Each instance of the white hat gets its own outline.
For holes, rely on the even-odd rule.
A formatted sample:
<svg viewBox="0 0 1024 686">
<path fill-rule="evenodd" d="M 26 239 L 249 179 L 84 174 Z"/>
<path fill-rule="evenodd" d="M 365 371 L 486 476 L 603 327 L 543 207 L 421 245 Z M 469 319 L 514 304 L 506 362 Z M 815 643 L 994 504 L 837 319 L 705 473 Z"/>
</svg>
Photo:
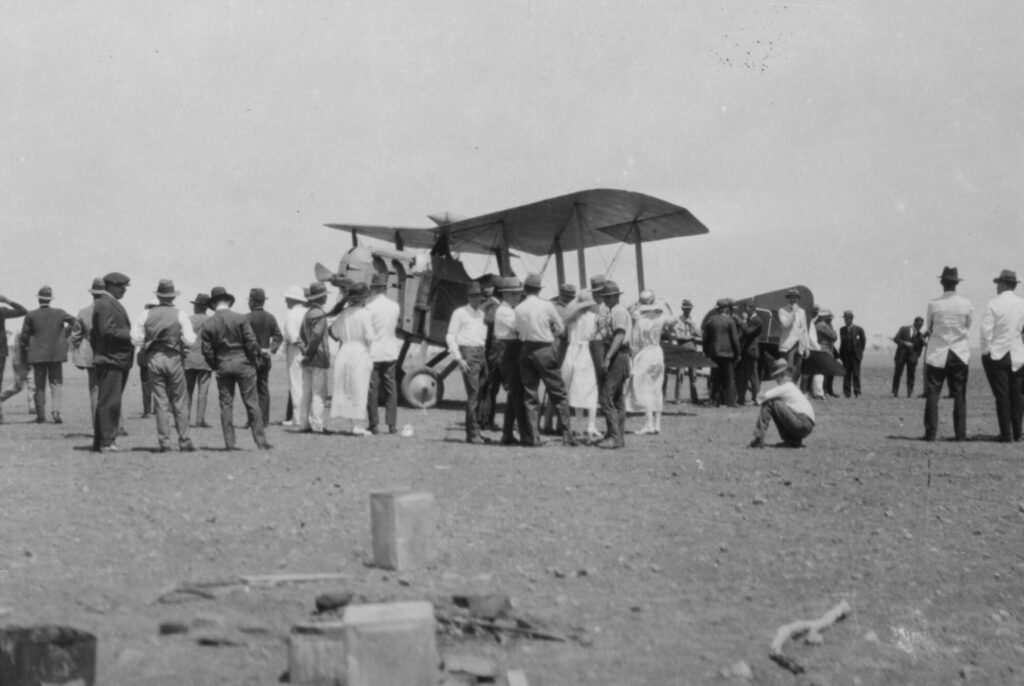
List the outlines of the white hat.
<svg viewBox="0 0 1024 686">
<path fill-rule="evenodd" d="M 307 298 L 300 286 L 296 286 L 292 285 L 287 289 L 284 295 L 285 299 L 288 299 L 300 302 L 305 302 Z"/>
</svg>

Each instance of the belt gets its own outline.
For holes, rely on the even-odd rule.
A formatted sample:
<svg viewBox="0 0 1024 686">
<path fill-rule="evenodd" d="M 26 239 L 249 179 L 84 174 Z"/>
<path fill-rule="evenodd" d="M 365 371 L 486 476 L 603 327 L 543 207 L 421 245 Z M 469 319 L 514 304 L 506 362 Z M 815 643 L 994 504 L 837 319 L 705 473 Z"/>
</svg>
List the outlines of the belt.
<svg viewBox="0 0 1024 686">
<path fill-rule="evenodd" d="M 541 342 L 543 341 L 523 341 L 523 345 L 527 347 L 536 348 L 555 345 L 555 341 Z"/>
</svg>

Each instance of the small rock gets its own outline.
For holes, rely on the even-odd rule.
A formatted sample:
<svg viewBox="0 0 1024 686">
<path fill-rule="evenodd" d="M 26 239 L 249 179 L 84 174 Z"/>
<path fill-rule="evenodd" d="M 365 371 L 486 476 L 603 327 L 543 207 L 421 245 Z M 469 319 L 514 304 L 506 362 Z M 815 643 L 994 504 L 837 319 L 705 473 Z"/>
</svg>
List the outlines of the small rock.
<svg viewBox="0 0 1024 686">
<path fill-rule="evenodd" d="M 755 505 L 763 505 L 767 502 L 763 496 L 755 496 L 752 500 L 752 504 Z"/>
<path fill-rule="evenodd" d="M 643 610 L 642 606 L 638 605 L 635 605 L 630 607 L 631 612 L 636 613 L 641 613 Z"/>
<path fill-rule="evenodd" d="M 470 655 L 451 655 L 445 657 L 445 667 L 446 671 L 457 674 L 462 673 L 471 675 L 475 677 L 479 680 L 489 680 L 493 681 L 497 676 L 497 668 L 494 662 L 488 659 L 482 657 Z"/>
<path fill-rule="evenodd" d="M 650 571 L 656 573 L 660 573 L 663 571 L 662 569 L 659 565 L 655 564 L 651 564 L 649 567 Z"/>
<path fill-rule="evenodd" d="M 804 638 L 804 642 L 809 645 L 821 645 L 825 642 L 821 633 L 817 631 L 809 631 Z"/>
<path fill-rule="evenodd" d="M 864 640 L 873 643 L 879 643 L 879 638 L 877 634 L 873 631 L 868 631 L 863 636 Z"/>
<path fill-rule="evenodd" d="M 739 661 L 721 670 L 721 675 L 726 678 L 735 678 L 749 681 L 753 679 L 753 674 L 749 665 L 744 661 Z"/>
<path fill-rule="evenodd" d="M 170 635 L 182 633 L 187 633 L 189 629 L 187 625 L 183 622 L 171 620 L 173 621 L 164 621 L 159 624 L 159 635 Z"/>
<path fill-rule="evenodd" d="M 316 612 L 323 613 L 343 608 L 348 605 L 353 603 L 356 597 L 355 593 L 351 591 L 340 591 L 336 592 L 329 592 L 318 595 L 315 600 Z"/>
<path fill-rule="evenodd" d="M 411 582 L 408 578 L 404 577 L 398 577 L 397 580 L 398 585 L 405 587 L 411 586 Z"/>
<path fill-rule="evenodd" d="M 959 676 L 966 681 L 974 681 L 987 678 L 987 676 L 983 669 L 974 665 L 965 665 L 959 669 Z"/>
<path fill-rule="evenodd" d="M 720 544 L 719 547 L 719 551 L 725 553 L 723 552 L 728 552 L 729 548 L 726 544 Z"/>
<path fill-rule="evenodd" d="M 224 618 L 222 616 L 214 614 L 197 614 L 192 619 L 190 623 L 191 628 L 196 629 L 223 629 L 226 625 Z"/>
</svg>

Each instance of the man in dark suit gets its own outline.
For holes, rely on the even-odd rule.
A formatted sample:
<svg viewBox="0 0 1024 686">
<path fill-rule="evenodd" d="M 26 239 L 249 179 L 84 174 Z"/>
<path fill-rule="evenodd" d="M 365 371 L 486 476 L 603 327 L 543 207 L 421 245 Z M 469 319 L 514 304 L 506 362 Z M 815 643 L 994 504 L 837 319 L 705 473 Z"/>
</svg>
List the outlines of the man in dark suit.
<svg viewBox="0 0 1024 686">
<path fill-rule="evenodd" d="M 845 370 L 843 390 L 845 396 L 850 398 L 851 392 L 858 398 L 861 394 L 861 380 L 860 375 L 861 363 L 866 345 L 866 336 L 864 330 L 859 326 L 853 324 L 854 316 L 852 311 L 846 310 L 843 315 L 845 326 L 840 328 L 840 358 Z"/>
<path fill-rule="evenodd" d="M 5 332 L 5 320 L 21 317 L 27 315 L 27 310 L 21 305 L 10 300 L 5 296 L 0 295 L 0 304 L 6 305 L 0 308 L 0 332 Z M 4 372 L 8 355 L 7 337 L 4 334 L 0 339 L 0 389 L 2 389 L 3 383 Z M 3 423 L 3 417 L 2 406 L 0 406 L 0 423 Z"/>
<path fill-rule="evenodd" d="M 741 353 L 739 335 L 735 321 L 729 313 L 731 302 L 727 299 L 721 299 L 716 302 L 717 310 L 706 319 L 703 331 L 703 353 L 714 361 L 717 366 L 715 370 L 716 382 L 713 400 L 716 406 L 724 404 L 728 407 L 736 407 L 735 364 Z"/>
<path fill-rule="evenodd" d="M 763 327 L 761 320 L 758 315 L 753 301 L 749 301 L 742 308 L 740 312 L 740 321 L 738 325 L 740 337 L 742 355 L 737 368 L 737 380 L 738 402 L 741 406 L 745 404 L 747 391 L 751 393 L 751 399 L 755 400 L 760 391 L 760 375 L 759 371 L 760 349 L 760 338 Z"/>
<path fill-rule="evenodd" d="M 918 316 L 914 320 L 912 326 L 901 326 L 893 340 L 896 344 L 895 357 L 894 356 L 895 366 L 892 384 L 892 396 L 897 398 L 902 373 L 906 369 L 906 379 L 907 397 L 912 397 L 915 383 L 916 366 L 926 343 L 926 336 L 922 331 L 924 319 Z"/>
<path fill-rule="evenodd" d="M 134 356 L 129 317 L 121 303 L 130 279 L 122 273 L 112 272 L 103 277 L 105 292 L 94 301 L 90 337 L 97 388 L 97 404 L 94 420 L 94 435 L 93 450 L 100 452 L 119 451 L 116 440 L 121 423 L 121 399 Z"/>
<path fill-rule="evenodd" d="M 62 423 L 61 413 L 63 376 L 61 367 L 67 359 L 67 341 L 75 318 L 61 309 L 49 307 L 53 297 L 50 286 L 43 286 L 38 293 L 39 308 L 26 314 L 21 334 L 23 347 L 27 350 L 28 363 L 32 366 L 35 384 L 36 423 L 45 423 L 46 387 L 50 386 L 52 405 L 52 418 L 54 423 Z"/>
<path fill-rule="evenodd" d="M 832 325 L 833 316 L 830 310 L 826 309 L 821 309 L 819 313 L 815 326 L 818 343 L 820 349 L 834 358 L 838 357 L 838 352 L 835 345 L 838 339 L 838 335 Z M 829 397 L 839 397 L 834 391 L 834 376 L 830 375 L 825 375 L 823 382 L 823 390 L 825 395 Z"/>
<path fill-rule="evenodd" d="M 250 311 L 246 318 L 253 330 L 261 351 L 260 360 L 257 366 L 256 375 L 256 387 L 258 400 L 265 428 L 269 424 L 270 416 L 270 402 L 269 377 L 271 366 L 271 356 L 276 353 L 283 341 L 283 335 L 275 316 L 264 310 L 266 296 L 263 288 L 251 288 L 248 303 Z"/>
<path fill-rule="evenodd" d="M 202 353 L 209 366 L 215 370 L 219 397 L 221 425 L 227 451 L 236 449 L 233 421 L 233 405 L 236 383 L 246 410 L 247 418 L 255 443 L 259 449 L 268 449 L 272 447 L 266 440 L 263 416 L 259 406 L 256 388 L 256 369 L 261 357 L 261 350 L 252 328 L 244 315 L 229 310 L 236 299 L 222 287 L 217 286 L 210 292 L 209 305 L 215 312 L 203 325 L 201 336 Z"/>
</svg>

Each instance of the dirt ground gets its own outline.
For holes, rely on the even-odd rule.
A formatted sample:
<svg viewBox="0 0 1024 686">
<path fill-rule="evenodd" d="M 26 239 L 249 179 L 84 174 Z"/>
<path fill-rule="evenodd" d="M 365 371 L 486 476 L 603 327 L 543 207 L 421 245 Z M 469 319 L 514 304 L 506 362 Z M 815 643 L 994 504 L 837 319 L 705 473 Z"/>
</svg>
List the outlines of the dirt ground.
<svg viewBox="0 0 1024 686">
<path fill-rule="evenodd" d="M 586 631 L 583 641 L 443 642 L 444 651 L 488 656 L 502 669 L 524 669 L 531 686 L 743 683 L 722 671 L 743 660 L 758 684 L 1024 684 L 1024 448 L 997 443 L 993 403 L 977 360 L 972 361 L 968 401 L 970 442 L 921 442 L 923 400 L 889 396 L 890 360 L 877 357 L 864 365 L 864 397 L 815 402 L 818 425 L 803 449 L 748 449 L 756 410 L 669 405 L 661 436 L 628 436 L 626 450 L 476 446 L 460 442 L 461 407 L 454 403 L 426 412 L 400 407 L 400 423 L 413 425 L 414 437 L 299 436 L 280 426 L 270 427 L 271 453 L 259 452 L 240 429 L 241 452 L 223 452 L 219 428 L 194 430 L 199 452 L 157 454 L 154 420 L 141 418 L 136 376 L 126 391 L 126 453 L 91 454 L 85 378 L 68 364 L 63 425 L 29 423 L 24 394 L 5 403 L 6 424 L 0 427 L 0 604 L 5 624 L 61 623 L 97 634 L 99 685 L 276 684 L 287 669 L 288 627 L 310 617 L 317 594 L 348 589 L 374 599 L 423 598 L 478 592 L 509 594 L 517 612 Z M 370 492 L 406 486 L 433 492 L 440 507 L 440 561 L 430 568 L 399 574 L 368 567 Z M 159 596 L 183 581 L 288 572 L 340 572 L 348 581 L 245 590 L 183 603 L 159 603 Z M 823 645 L 787 644 L 787 651 L 808 669 L 796 677 L 768 659 L 768 645 L 780 624 L 818 617 L 844 598 L 854 608 L 851 617 L 824 632 Z M 238 646 L 201 646 L 195 639 L 203 630 L 237 638 Z M 158 625 L 173 619 L 198 627 L 187 634 L 160 636 Z M 280 367 L 274 370 L 275 419 L 283 415 L 284 379 Z M 942 400 L 940 439 L 951 435 L 951 401 Z"/>
</svg>

